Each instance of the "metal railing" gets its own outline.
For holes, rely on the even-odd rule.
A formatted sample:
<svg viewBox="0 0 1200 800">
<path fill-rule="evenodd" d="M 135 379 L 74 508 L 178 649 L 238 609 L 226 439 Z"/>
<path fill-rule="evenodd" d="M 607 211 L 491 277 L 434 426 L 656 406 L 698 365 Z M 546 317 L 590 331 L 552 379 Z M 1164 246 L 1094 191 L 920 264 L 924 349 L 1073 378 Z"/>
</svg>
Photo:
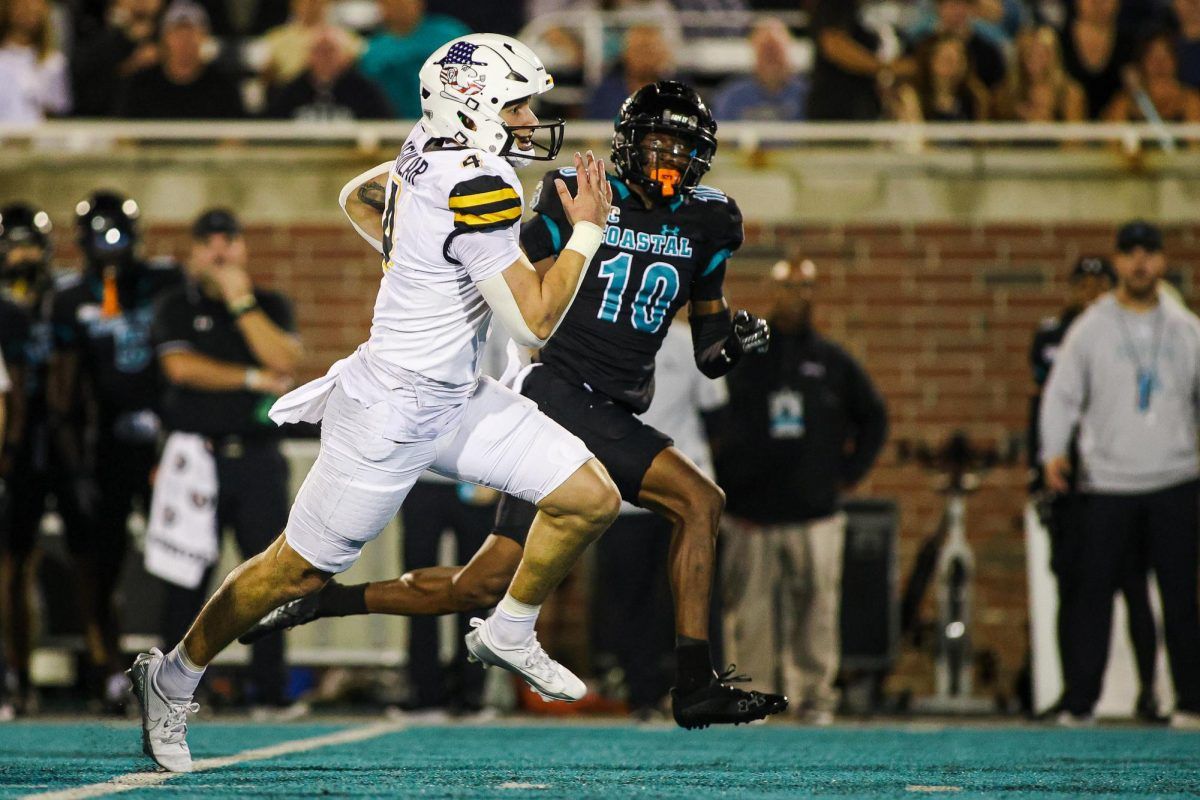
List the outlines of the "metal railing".
<svg viewBox="0 0 1200 800">
<path fill-rule="evenodd" d="M 779 123 L 735 122 L 722 124 L 719 135 L 724 148 L 752 150 L 765 146 L 862 145 L 892 145 L 904 149 L 951 144 L 1058 147 L 1067 144 L 1115 144 L 1132 153 L 1149 146 L 1162 147 L 1169 142 L 1183 146 L 1200 144 L 1200 124 L 1096 123 L 955 123 L 915 124 L 886 122 L 874 123 Z M 193 143 L 259 145 L 296 144 L 347 147 L 370 150 L 402 142 L 411 130 L 412 122 L 300 122 L 206 121 L 202 122 L 48 121 L 35 126 L 0 124 L 0 142 L 6 150 L 20 145 L 39 150 L 86 153 L 159 143 L 186 142 Z M 611 122 L 581 121 L 567 123 L 567 141 L 575 143 L 604 143 L 613 135 Z"/>
</svg>

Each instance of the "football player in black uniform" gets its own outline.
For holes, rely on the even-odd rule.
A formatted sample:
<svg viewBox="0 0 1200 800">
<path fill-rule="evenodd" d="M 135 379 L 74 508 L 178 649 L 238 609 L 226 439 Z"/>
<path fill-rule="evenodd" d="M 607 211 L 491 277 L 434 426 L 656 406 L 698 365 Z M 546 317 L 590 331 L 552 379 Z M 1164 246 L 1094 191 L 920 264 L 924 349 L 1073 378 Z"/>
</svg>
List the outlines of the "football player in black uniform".
<svg viewBox="0 0 1200 800">
<path fill-rule="evenodd" d="M 672 695 L 675 720 L 686 728 L 759 719 L 786 709 L 787 698 L 733 688 L 730 673 L 714 676 L 708 642 L 709 607 L 718 523 L 724 502 L 723 492 L 660 433 L 636 418 L 649 406 L 654 386 L 654 360 L 673 316 L 689 303 L 696 365 L 709 378 L 728 373 L 744 352 L 765 349 L 770 335 L 766 324 L 743 311 L 731 316 L 722 289 L 727 260 L 742 243 L 742 217 L 734 201 L 718 190 L 698 184 L 716 152 L 716 122 L 696 91 L 678 82 L 663 81 L 643 87 L 624 102 L 613 138 L 613 203 L 604 239 L 562 324 L 520 378 L 516 387 L 545 413 L 581 438 L 608 470 L 625 500 L 659 513 L 673 523 L 670 577 L 676 603 L 677 673 Z M 243 637 L 243 641 L 316 618 L 357 613 L 438 614 L 490 607 L 502 596 L 521 558 L 524 541 L 536 508 L 506 495 L 498 508 L 495 530 L 466 567 L 419 569 L 393 581 L 352 587 L 331 582 L 323 592 L 279 608 Z M 574 191 L 574 169 L 549 172 L 533 195 L 534 218 L 521 231 L 521 245 L 535 267 L 546 269 L 561 249 L 570 226 L 559 200 L 561 187 Z"/>
<path fill-rule="evenodd" d="M 182 273 L 173 261 L 143 261 L 138 252 L 140 211 L 133 199 L 100 190 L 76 206 L 77 240 L 86 260 L 83 271 L 57 287 L 50 311 L 54 346 L 50 374 L 50 400 L 60 452 L 76 488 L 77 499 L 88 519 L 88 539 L 80 561 L 79 587 L 90 661 L 100 672 L 104 686 L 95 688 L 111 711 L 123 705 L 128 684 L 118 644 L 119 626 L 112 599 L 127 549 L 127 520 L 136 500 L 148 512 L 151 471 L 156 461 L 160 426 L 157 411 L 161 391 L 160 372 L 149 334 L 155 300 L 163 291 L 182 284 Z"/>
<path fill-rule="evenodd" d="M 0 479 L 5 483 L 7 506 L 0 528 L 0 627 L 9 674 L 0 688 L 0 696 L 7 691 L 16 714 L 33 713 L 38 705 L 29 674 L 31 647 L 35 541 L 50 493 L 57 494 L 55 505 L 63 521 L 68 545 L 78 547 L 81 527 L 71 495 L 56 485 L 46 403 L 46 378 L 50 347 L 47 309 L 52 282 L 50 270 L 52 224 L 47 212 L 25 203 L 12 203 L 0 209 L 0 343 L 12 379 L 6 435 L 0 463 Z"/>
</svg>

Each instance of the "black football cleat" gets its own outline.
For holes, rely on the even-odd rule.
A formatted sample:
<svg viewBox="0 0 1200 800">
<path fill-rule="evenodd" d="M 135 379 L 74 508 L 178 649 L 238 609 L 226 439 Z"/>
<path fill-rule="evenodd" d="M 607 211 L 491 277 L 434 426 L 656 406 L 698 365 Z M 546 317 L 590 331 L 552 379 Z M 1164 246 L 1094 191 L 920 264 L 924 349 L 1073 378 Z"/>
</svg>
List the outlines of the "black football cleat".
<svg viewBox="0 0 1200 800">
<path fill-rule="evenodd" d="M 236 640 L 240 643 L 249 645 L 273 632 L 286 630 L 312 621 L 318 617 L 318 592 L 289 602 L 270 612 Z"/>
<path fill-rule="evenodd" d="M 677 689 L 672 688 L 671 693 L 673 717 L 678 725 L 686 729 L 704 728 L 714 724 L 740 724 L 752 722 L 786 710 L 788 706 L 788 700 L 786 696 L 739 689 L 729 685 L 735 682 L 749 682 L 749 676 L 735 676 L 733 665 L 727 671 L 714 677 L 708 685 L 681 697 Z"/>
</svg>

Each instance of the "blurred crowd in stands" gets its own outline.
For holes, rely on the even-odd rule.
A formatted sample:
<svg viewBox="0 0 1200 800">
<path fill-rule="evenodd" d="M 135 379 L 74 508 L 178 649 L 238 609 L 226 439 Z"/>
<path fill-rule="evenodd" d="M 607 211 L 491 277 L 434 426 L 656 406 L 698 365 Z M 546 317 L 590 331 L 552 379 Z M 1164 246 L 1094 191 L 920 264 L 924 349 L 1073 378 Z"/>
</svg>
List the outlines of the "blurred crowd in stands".
<svg viewBox="0 0 1200 800">
<path fill-rule="evenodd" d="M 561 87 L 541 112 L 571 119 L 612 119 L 623 97 L 645 83 L 669 76 L 694 83 L 714 106 L 718 120 L 927 121 L 1198 121 L 1200 111 L 1200 0 L 529 0 L 503 4 L 429 0 L 0 0 L 0 122 L 33 123 L 48 117 L 151 119 L 415 119 L 417 71 L 426 54 L 442 43 L 472 30 L 515 34 L 541 54 Z"/>
</svg>

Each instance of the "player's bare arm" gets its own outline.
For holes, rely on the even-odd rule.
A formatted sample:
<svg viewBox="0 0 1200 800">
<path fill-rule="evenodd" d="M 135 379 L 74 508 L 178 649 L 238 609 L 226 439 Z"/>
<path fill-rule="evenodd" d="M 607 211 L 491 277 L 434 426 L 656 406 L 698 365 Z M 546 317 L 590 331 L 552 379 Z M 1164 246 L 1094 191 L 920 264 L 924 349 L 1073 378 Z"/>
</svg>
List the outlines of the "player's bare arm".
<svg viewBox="0 0 1200 800">
<path fill-rule="evenodd" d="M 350 222 L 357 232 L 381 254 L 383 250 L 382 243 L 384 232 L 382 218 L 385 205 L 385 189 L 392 162 L 384 162 L 351 179 L 343 188 L 339 196 L 339 203 Z"/>
<path fill-rule="evenodd" d="M 600 244 L 611 204 L 612 190 L 606 178 L 604 161 L 589 151 L 586 155 L 574 154 L 578 177 L 578 189 L 573 197 L 562 180 L 555 181 L 561 202 L 574 229 L 572 236 L 551 267 L 543 273 L 535 268 L 524 255 L 498 276 L 478 284 L 485 297 L 519 343 L 528 346 L 540 346 L 550 337 L 573 300 L 587 266 Z M 506 297 L 494 283 L 499 277 L 503 278 L 523 323 L 534 340 L 525 340 L 505 316 Z"/>
</svg>

